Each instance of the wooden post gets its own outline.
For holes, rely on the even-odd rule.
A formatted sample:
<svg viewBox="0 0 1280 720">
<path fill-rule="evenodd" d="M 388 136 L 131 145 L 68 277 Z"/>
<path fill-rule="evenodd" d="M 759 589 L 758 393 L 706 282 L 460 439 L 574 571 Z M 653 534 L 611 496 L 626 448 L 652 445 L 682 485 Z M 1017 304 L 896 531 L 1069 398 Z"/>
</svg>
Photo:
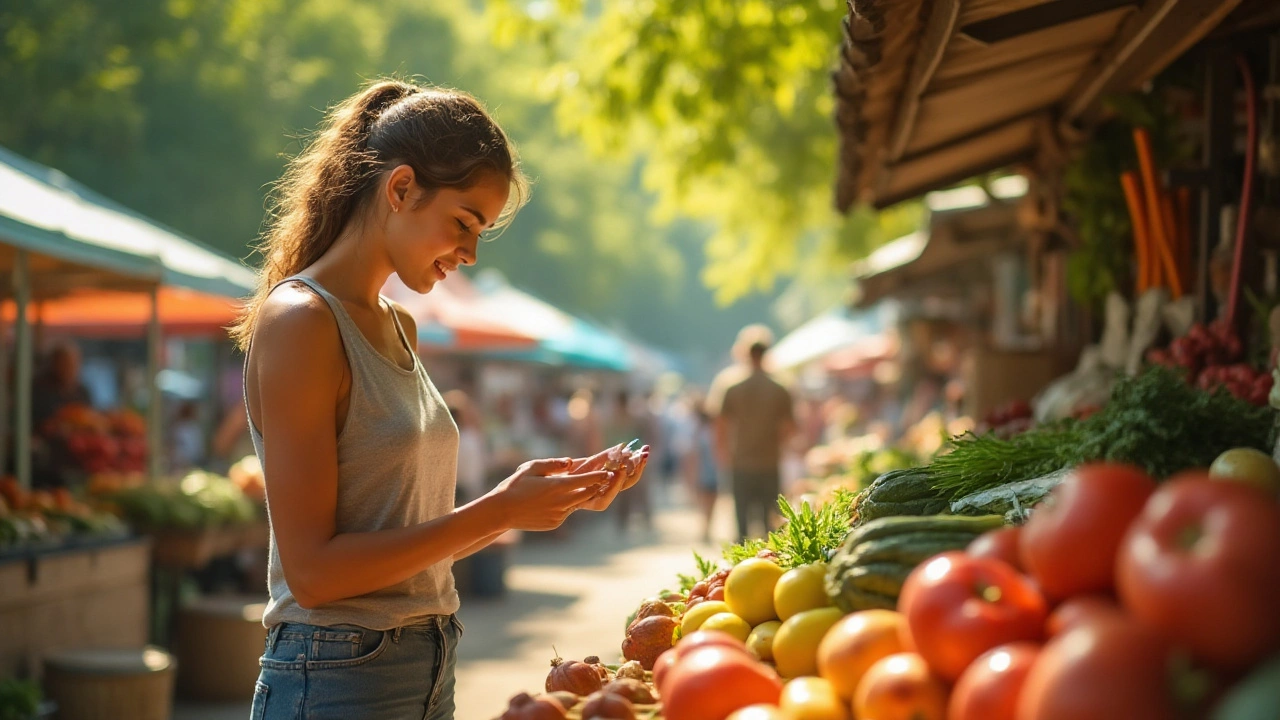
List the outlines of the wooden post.
<svg viewBox="0 0 1280 720">
<path fill-rule="evenodd" d="M 1202 162 L 1205 173 L 1200 193 L 1200 203 L 1197 293 L 1201 320 L 1208 323 L 1217 317 L 1217 305 L 1211 282 L 1211 258 L 1221 240 L 1222 209 L 1225 203 L 1225 167 L 1233 152 L 1232 148 L 1235 106 L 1235 68 L 1228 47 L 1218 46 L 1209 50 L 1207 74 L 1205 85 L 1205 114 Z"/>
<path fill-rule="evenodd" d="M 27 316 L 31 293 L 27 250 L 20 249 L 16 251 L 13 272 L 13 285 L 16 310 L 15 323 L 14 433 L 15 463 L 15 475 L 20 486 L 30 489 L 32 480 L 31 444 L 32 434 L 32 414 L 33 352 L 31 328 Z"/>
<path fill-rule="evenodd" d="M 157 482 L 164 472 L 163 400 L 158 382 L 158 376 L 161 370 L 162 335 L 158 305 L 159 289 L 158 285 L 150 289 L 151 311 L 147 337 L 147 368 L 148 390 L 147 425 L 148 445 L 148 478 L 151 483 Z"/>
<path fill-rule="evenodd" d="M 7 470 L 9 457 L 9 437 L 11 413 L 10 408 L 9 357 L 10 349 L 7 334 L 8 330 L 2 312 L 0 312 L 0 474 Z"/>
</svg>

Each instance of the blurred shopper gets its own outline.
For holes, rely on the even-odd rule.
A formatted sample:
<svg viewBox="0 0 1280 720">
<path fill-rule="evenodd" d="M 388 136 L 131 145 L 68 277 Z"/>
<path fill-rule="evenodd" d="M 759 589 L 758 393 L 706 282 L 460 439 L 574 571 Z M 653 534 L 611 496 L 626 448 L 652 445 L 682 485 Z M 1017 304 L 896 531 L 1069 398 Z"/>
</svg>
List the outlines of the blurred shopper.
<svg viewBox="0 0 1280 720">
<path fill-rule="evenodd" d="M 199 407 L 195 401 L 185 400 L 178 405 L 173 422 L 168 429 L 170 446 L 169 451 L 170 472 L 174 474 L 180 474 L 202 466 L 206 460 L 206 436 L 199 419 Z"/>
<path fill-rule="evenodd" d="M 70 341 L 57 344 L 50 350 L 44 367 L 32 382 L 31 408 L 32 426 L 37 432 L 42 431 L 49 420 L 63 408 L 72 405 L 90 406 L 91 402 L 88 390 L 81 378 L 81 354 L 77 345 Z"/>
<path fill-rule="evenodd" d="M 463 265 L 476 264 L 480 234 L 504 224 L 519 204 L 525 185 L 507 137 L 475 99 L 461 92 L 384 79 L 333 107 L 318 133 L 286 169 L 263 241 L 259 288 L 231 333 L 248 354 L 245 383 L 250 432 L 264 467 L 271 535 L 266 646 L 251 715 L 259 720 L 306 717 L 372 720 L 446 720 L 454 717 L 455 667 L 462 630 L 452 566 L 511 530 L 554 530 L 575 510 L 602 511 L 641 476 L 648 454 L 618 473 L 604 470 L 605 455 L 525 461 L 488 494 L 455 508 L 459 432 L 415 350 L 416 322 L 404 309 L 378 294 L 392 273 L 422 294 Z"/>
<path fill-rule="evenodd" d="M 597 409 L 594 394 L 591 389 L 583 388 L 574 392 L 567 403 L 567 412 L 569 420 L 567 432 L 567 442 L 569 453 L 575 456 L 584 456 L 604 446 L 600 415 Z"/>
<path fill-rule="evenodd" d="M 729 470 L 740 539 L 751 537 L 749 525 L 754 517 L 762 522 L 761 537 L 770 529 L 777 512 L 777 498 L 781 490 L 781 465 L 783 449 L 794 431 L 792 399 L 788 391 L 766 373 L 763 367 L 764 358 L 773 341 L 772 332 L 761 324 L 743 328 L 735 342 L 734 353 L 740 364 L 722 371 L 713 382 L 707 405 L 708 413 L 715 417 L 716 453 L 721 468 Z"/>
<path fill-rule="evenodd" d="M 457 467 L 457 487 L 455 504 L 460 506 L 483 495 L 488 489 L 487 477 L 488 459 L 486 451 L 484 434 L 478 411 L 468 395 L 463 390 L 451 390 L 443 395 L 451 416 L 458 428 L 459 440 Z"/>
<path fill-rule="evenodd" d="M 651 431 L 646 420 L 646 413 L 632 402 L 631 394 L 623 388 L 614 395 L 614 404 L 605 426 L 605 444 L 611 447 L 615 445 L 625 445 L 633 440 L 646 441 L 648 435 Z M 652 528 L 652 510 L 648 485 L 638 485 L 619 494 L 615 502 L 615 513 L 618 529 L 623 532 L 628 528 L 632 514 L 639 514 L 646 530 Z"/>
<path fill-rule="evenodd" d="M 715 504 L 718 498 L 720 471 L 716 461 L 714 421 L 702 402 L 698 402 L 693 406 L 695 423 L 690 434 L 692 442 L 682 458 L 682 468 L 685 482 L 701 514 L 702 520 L 702 539 L 704 543 L 711 543 L 711 527 Z"/>
</svg>

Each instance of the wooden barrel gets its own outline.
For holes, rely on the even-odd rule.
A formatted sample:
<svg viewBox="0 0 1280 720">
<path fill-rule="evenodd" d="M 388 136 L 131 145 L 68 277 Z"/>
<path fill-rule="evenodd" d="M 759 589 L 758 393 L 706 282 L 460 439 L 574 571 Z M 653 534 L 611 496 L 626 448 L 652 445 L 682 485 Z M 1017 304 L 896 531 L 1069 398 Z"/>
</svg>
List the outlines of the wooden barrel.
<svg viewBox="0 0 1280 720">
<path fill-rule="evenodd" d="M 252 700 L 259 671 L 259 661 L 264 649 L 266 630 L 262 624 L 265 602 L 262 598 L 239 596 L 213 596 L 189 603 L 180 610 L 176 628 L 174 649 L 179 662 L 178 689 L 184 698 L 208 701 L 227 701 Z"/>
<path fill-rule="evenodd" d="M 167 652 L 155 647 L 144 648 L 67 650 L 51 653 L 44 659 L 44 683 L 49 699 L 57 704 L 57 720 L 117 720 L 123 718 L 134 720 L 169 720 L 172 712 L 175 661 Z"/>
</svg>

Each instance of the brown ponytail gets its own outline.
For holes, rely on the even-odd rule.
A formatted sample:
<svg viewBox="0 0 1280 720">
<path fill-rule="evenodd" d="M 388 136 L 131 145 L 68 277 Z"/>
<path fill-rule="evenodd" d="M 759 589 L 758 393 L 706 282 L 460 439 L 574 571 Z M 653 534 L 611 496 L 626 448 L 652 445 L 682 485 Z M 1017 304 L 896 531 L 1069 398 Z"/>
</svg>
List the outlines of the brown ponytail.
<svg viewBox="0 0 1280 720">
<path fill-rule="evenodd" d="M 307 147 L 290 162 L 271 194 L 268 224 L 258 249 L 264 258 L 256 291 L 229 333 L 240 349 L 246 350 L 260 311 L 271 289 L 282 280 L 312 265 L 330 248 L 348 224 L 359 219 L 383 172 L 402 163 L 413 168 L 418 184 L 429 193 L 442 188 L 465 188 L 494 175 L 505 178 L 512 186 L 512 197 L 496 225 L 505 225 L 527 197 L 527 189 L 514 152 L 506 136 L 474 97 L 459 91 L 419 86 L 394 79 L 375 82 L 332 109 Z"/>
</svg>

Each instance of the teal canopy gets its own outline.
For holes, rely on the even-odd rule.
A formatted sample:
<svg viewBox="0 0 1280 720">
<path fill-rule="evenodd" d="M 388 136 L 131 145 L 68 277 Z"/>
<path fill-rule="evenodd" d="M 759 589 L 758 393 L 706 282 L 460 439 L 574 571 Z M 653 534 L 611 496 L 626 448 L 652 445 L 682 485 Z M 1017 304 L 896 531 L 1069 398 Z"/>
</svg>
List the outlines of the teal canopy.
<svg viewBox="0 0 1280 720">
<path fill-rule="evenodd" d="M 250 294 L 256 283 L 255 272 L 243 264 L 155 222 L 79 184 L 59 171 L 28 160 L 0 147 L 0 243 L 68 262 L 205 293 L 235 298 Z"/>
</svg>

